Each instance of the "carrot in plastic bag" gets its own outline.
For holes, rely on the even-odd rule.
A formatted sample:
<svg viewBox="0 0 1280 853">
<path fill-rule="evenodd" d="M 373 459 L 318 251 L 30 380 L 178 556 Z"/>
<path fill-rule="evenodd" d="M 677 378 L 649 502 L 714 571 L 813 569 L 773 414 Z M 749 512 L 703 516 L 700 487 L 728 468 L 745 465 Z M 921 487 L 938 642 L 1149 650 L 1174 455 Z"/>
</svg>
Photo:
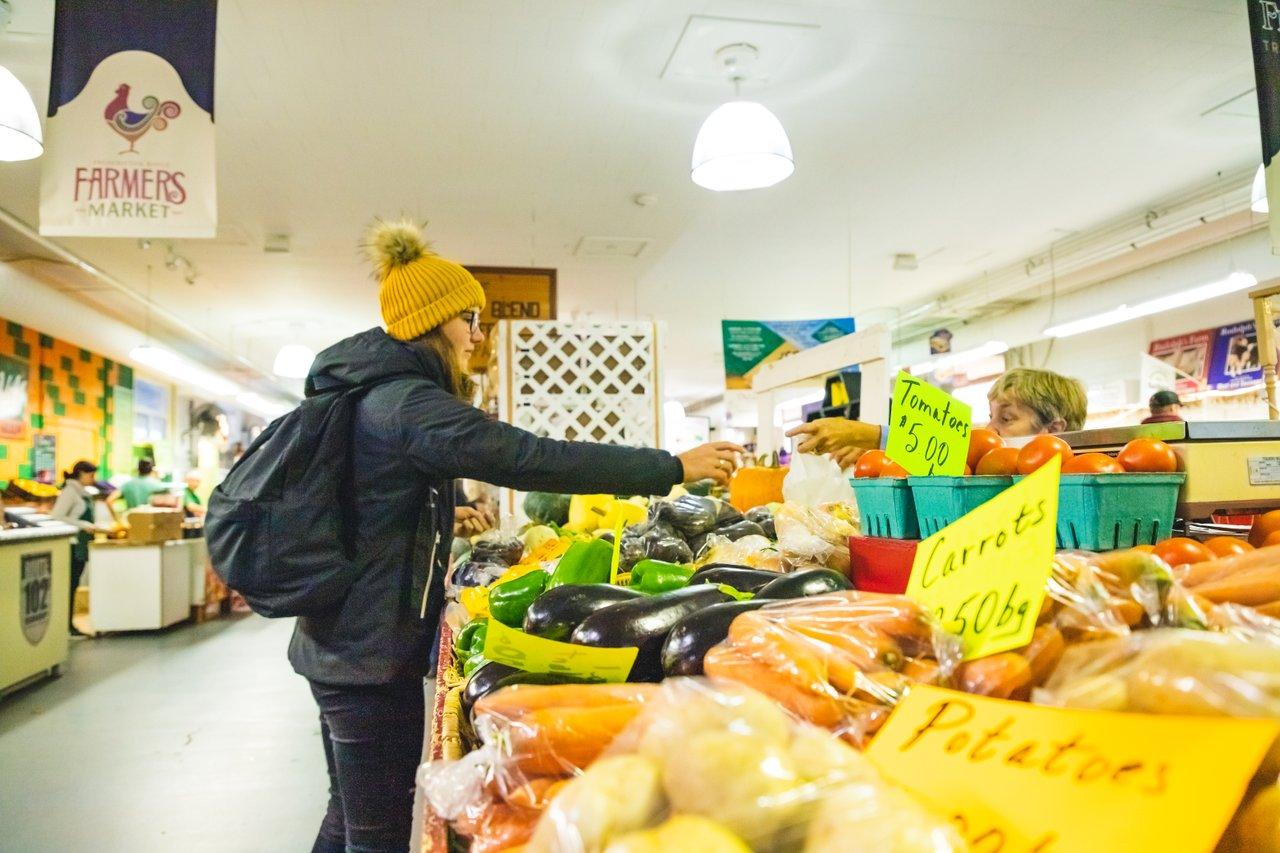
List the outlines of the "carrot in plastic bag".
<svg viewBox="0 0 1280 853">
<path fill-rule="evenodd" d="M 1185 586 L 1193 588 L 1208 582 L 1224 579 L 1240 573 L 1260 568 L 1280 568 L 1280 546 L 1272 546 L 1236 555 L 1173 568 L 1174 577 Z"/>
<path fill-rule="evenodd" d="M 776 667 L 758 662 L 739 649 L 728 645 L 722 644 L 711 649 L 704 658 L 704 671 L 711 678 L 737 682 L 748 686 L 772 698 L 793 714 L 816 725 L 835 730 L 847 721 L 850 710 L 856 711 L 862 703 L 852 700 L 843 701 L 831 692 L 817 692 Z"/>
<path fill-rule="evenodd" d="M 516 717 L 524 713 L 545 708 L 569 706 L 578 707 L 593 707 L 620 704 L 641 703 L 657 694 L 657 685 L 636 683 L 612 684 L 515 685 L 485 696 L 476 702 L 473 717 L 486 714 L 498 717 Z"/>
<path fill-rule="evenodd" d="M 552 707 L 532 711 L 510 724 L 507 730 L 512 758 L 519 770 L 526 775 L 554 775 L 571 773 L 589 766 L 610 744 L 613 740 L 640 712 L 642 705 L 637 703 L 592 707 Z"/>
</svg>

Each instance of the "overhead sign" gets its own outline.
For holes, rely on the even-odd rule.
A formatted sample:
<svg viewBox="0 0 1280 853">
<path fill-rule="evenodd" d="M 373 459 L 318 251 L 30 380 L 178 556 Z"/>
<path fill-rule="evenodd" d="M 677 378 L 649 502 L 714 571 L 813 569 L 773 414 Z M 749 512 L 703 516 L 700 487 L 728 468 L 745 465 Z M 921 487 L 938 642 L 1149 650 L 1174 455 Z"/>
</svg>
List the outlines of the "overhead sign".
<svg viewBox="0 0 1280 853">
<path fill-rule="evenodd" d="M 556 288 L 557 270 L 549 269 L 467 266 L 482 286 L 486 296 L 486 305 L 481 315 L 481 327 L 485 334 L 485 340 L 474 352 L 471 365 L 472 372 L 481 373 L 487 369 L 491 359 L 493 326 L 500 320 L 556 320 Z"/>
<path fill-rule="evenodd" d="M 920 476 L 931 475 L 958 476 L 964 473 L 969 442 L 972 418 L 971 407 L 937 388 L 905 372 L 900 372 L 895 383 L 890 417 L 889 434 L 885 452 L 889 458 L 901 465 L 912 475 Z"/>
<path fill-rule="evenodd" d="M 1262 154 L 1270 213 L 1270 232 L 1273 251 L 1280 254 L 1280 187 L 1280 134 L 1280 2 L 1276 0 L 1248 0 L 1249 17 L 1254 61 L 1262 146 Z"/>
<path fill-rule="evenodd" d="M 865 753 L 886 776 L 952 819 L 973 850 L 1026 853 L 1117 852 L 1172 850 L 1205 853 L 1213 849 L 1279 728 L 1275 721 L 1067 710 L 975 696 L 925 685 L 912 686 Z"/>
<path fill-rule="evenodd" d="M 55 11 L 50 94 L 41 180 L 40 233 L 48 235 L 119 237 L 214 237 L 217 223 L 213 105 L 216 0 L 170 0 L 164 3 L 110 3 L 99 0 L 57 0 Z"/>
<path fill-rule="evenodd" d="M 829 319 L 789 321 L 722 320 L 722 337 L 727 390 L 750 390 L 754 376 L 764 365 L 775 362 L 787 356 L 853 333 L 855 329 L 854 318 L 833 318 Z"/>
<path fill-rule="evenodd" d="M 919 544 L 905 594 L 934 612 L 944 629 L 960 637 L 966 661 L 1027 645 L 1031 640 L 1052 570 L 1055 546 L 1061 458 L 1054 456 L 1048 464 Z"/>
<path fill-rule="evenodd" d="M 556 641 L 530 635 L 502 624 L 495 619 L 489 619 L 483 656 L 487 659 L 529 672 L 555 674 L 580 678 L 591 681 L 620 683 L 626 681 L 638 654 L 638 647 L 600 648 Z"/>
</svg>

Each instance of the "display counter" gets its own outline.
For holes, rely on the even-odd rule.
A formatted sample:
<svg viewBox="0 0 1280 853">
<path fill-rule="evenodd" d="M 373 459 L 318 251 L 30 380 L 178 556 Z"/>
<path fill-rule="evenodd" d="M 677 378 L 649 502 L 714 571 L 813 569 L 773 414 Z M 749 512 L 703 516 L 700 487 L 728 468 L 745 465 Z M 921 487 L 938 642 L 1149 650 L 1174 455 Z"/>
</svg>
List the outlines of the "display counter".
<svg viewBox="0 0 1280 853">
<path fill-rule="evenodd" d="M 204 541 L 197 538 L 153 544 L 139 544 L 126 541 L 100 541 L 92 544 L 89 564 L 90 618 L 95 632 L 157 630 L 188 619 L 193 599 L 192 585 L 197 561 L 203 573 Z M 201 573 L 200 588 L 203 593 L 203 577 Z"/>
<path fill-rule="evenodd" d="M 75 532 L 70 526 L 58 524 L 47 527 L 0 530 L 0 693 L 45 675 L 55 675 L 68 657 L 68 627 L 70 548 Z"/>
</svg>

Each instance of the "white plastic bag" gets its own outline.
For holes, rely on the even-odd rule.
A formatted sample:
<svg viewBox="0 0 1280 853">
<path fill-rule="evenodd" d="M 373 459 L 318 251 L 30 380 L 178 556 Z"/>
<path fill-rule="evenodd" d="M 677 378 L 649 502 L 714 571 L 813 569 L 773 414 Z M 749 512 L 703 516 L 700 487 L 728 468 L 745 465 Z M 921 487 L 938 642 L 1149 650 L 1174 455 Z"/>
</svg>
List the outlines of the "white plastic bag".
<svg viewBox="0 0 1280 853">
<path fill-rule="evenodd" d="M 784 480 L 783 487 L 784 498 L 787 503 L 813 507 L 825 504 L 853 501 L 853 490 L 847 478 L 837 464 L 828 457 L 808 454 L 795 454 L 791 459 L 789 471 Z"/>
</svg>

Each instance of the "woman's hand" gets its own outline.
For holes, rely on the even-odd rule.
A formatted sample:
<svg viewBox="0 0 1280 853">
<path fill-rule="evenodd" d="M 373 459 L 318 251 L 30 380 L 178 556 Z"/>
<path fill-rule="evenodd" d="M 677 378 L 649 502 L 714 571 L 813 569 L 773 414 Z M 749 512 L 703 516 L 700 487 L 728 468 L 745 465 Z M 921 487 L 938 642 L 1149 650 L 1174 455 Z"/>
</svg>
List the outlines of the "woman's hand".
<svg viewBox="0 0 1280 853">
<path fill-rule="evenodd" d="M 723 486 L 728 484 L 730 477 L 739 465 L 739 459 L 747 452 L 740 446 L 730 442 L 712 442 L 695 448 L 682 454 L 678 458 L 683 467 L 684 475 L 683 483 L 704 479 L 711 479 Z"/>
<path fill-rule="evenodd" d="M 469 507 L 455 507 L 454 536 L 469 537 L 481 534 L 490 529 L 494 526 L 494 517 L 486 511 Z"/>
<path fill-rule="evenodd" d="M 820 455 L 829 454 L 843 467 L 847 467 L 846 462 L 852 464 L 863 451 L 880 447 L 881 427 L 854 420 L 834 417 L 820 419 L 798 426 L 787 433 L 787 437 L 798 438 L 796 452 Z"/>
</svg>

